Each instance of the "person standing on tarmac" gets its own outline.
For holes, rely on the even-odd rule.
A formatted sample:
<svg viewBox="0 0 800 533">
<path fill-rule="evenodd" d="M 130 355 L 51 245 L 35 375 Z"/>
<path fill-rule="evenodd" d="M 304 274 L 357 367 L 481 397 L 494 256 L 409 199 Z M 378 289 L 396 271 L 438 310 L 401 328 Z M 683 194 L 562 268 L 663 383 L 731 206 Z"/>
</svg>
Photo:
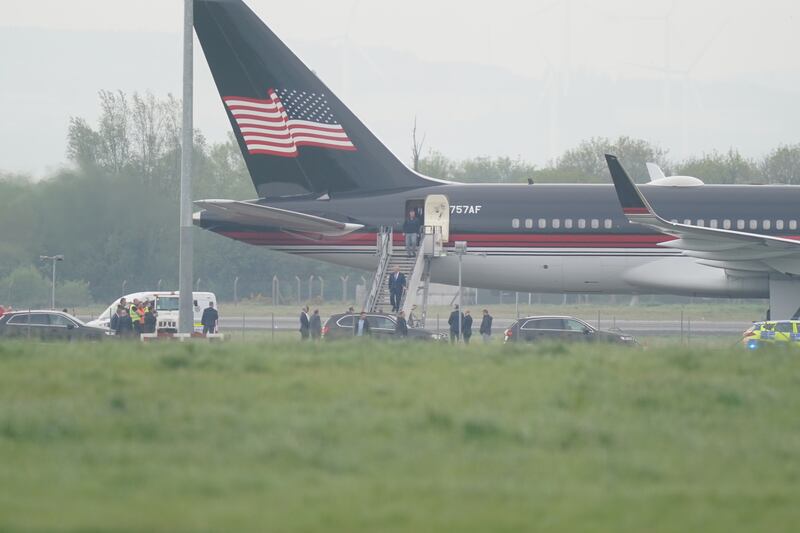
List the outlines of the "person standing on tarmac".
<svg viewBox="0 0 800 533">
<path fill-rule="evenodd" d="M 459 339 L 460 328 L 463 317 L 459 310 L 459 306 L 456 304 L 453 311 L 451 313 L 448 320 L 450 336 L 450 342 L 453 343 L 457 342 Z"/>
<path fill-rule="evenodd" d="M 408 337 L 408 326 L 405 317 L 404 311 L 399 311 L 396 318 L 395 337 L 399 339 L 403 339 Z"/>
<path fill-rule="evenodd" d="M 216 333 L 218 320 L 219 318 L 218 311 L 214 307 L 213 302 L 209 302 L 208 307 L 203 312 L 201 319 L 201 323 L 203 327 L 203 335 L 212 334 Z"/>
<path fill-rule="evenodd" d="M 157 314 L 154 308 L 155 303 L 151 301 L 145 306 L 144 323 L 144 329 L 145 333 L 156 333 L 157 318 Z"/>
<path fill-rule="evenodd" d="M 472 329 L 473 317 L 472 319 L 469 309 L 464 314 L 462 325 L 462 337 L 465 344 L 469 344 L 472 333 Z"/>
<path fill-rule="evenodd" d="M 367 337 L 371 335 L 371 331 L 369 321 L 368 323 L 366 312 L 362 311 L 359 317 L 355 319 L 353 333 L 355 337 Z"/>
<path fill-rule="evenodd" d="M 481 323 L 479 332 L 481 335 L 484 343 L 488 343 L 491 341 L 492 327 L 493 317 L 489 313 L 488 309 L 483 309 L 483 315 Z"/>
<path fill-rule="evenodd" d="M 310 319 L 308 314 L 309 308 L 306 306 L 302 308 L 300 316 L 300 326 L 299 330 L 301 335 L 301 340 L 306 340 L 309 338 L 310 324 Z"/>
<path fill-rule="evenodd" d="M 317 341 L 321 339 L 321 333 L 322 329 L 321 322 L 321 318 L 319 314 L 319 310 L 315 309 L 310 319 L 310 335 L 313 341 Z"/>
<path fill-rule="evenodd" d="M 114 330 L 117 337 L 122 338 L 126 337 L 132 333 L 132 325 L 128 309 L 119 304 L 116 314 L 112 317 L 110 325 L 111 329 Z"/>
<path fill-rule="evenodd" d="M 133 332 L 138 336 L 142 333 L 142 326 L 143 316 L 140 315 L 140 302 L 138 299 L 134 299 L 132 304 L 130 305 L 129 312 L 130 319 L 132 323 Z"/>
</svg>

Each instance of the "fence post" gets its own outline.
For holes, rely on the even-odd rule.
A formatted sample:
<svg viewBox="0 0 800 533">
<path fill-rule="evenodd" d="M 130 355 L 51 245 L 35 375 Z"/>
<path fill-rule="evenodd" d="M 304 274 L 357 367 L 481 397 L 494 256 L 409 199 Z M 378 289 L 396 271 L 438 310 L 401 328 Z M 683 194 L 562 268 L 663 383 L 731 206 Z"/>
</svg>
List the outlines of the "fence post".
<svg viewBox="0 0 800 533">
<path fill-rule="evenodd" d="M 238 306 L 238 286 L 239 276 L 235 277 L 233 290 L 234 292 L 234 304 Z"/>
<path fill-rule="evenodd" d="M 345 276 L 341 276 L 340 278 L 342 282 L 342 302 L 347 302 L 348 298 L 347 297 L 347 286 L 349 278 L 349 274 Z"/>
<path fill-rule="evenodd" d="M 320 300 L 323 304 L 325 300 L 324 297 L 324 278 L 320 276 L 318 276 L 319 281 L 320 285 Z"/>
<path fill-rule="evenodd" d="M 274 275 L 272 281 L 272 301 L 273 307 L 280 304 L 280 299 L 279 280 L 277 276 L 278 275 Z"/>
<path fill-rule="evenodd" d="M 297 282 L 297 301 L 298 305 L 301 305 L 302 301 L 301 288 L 301 280 L 299 276 L 295 276 L 295 278 Z"/>
<path fill-rule="evenodd" d="M 308 286 L 308 300 L 309 302 L 313 301 L 313 285 L 314 275 L 310 275 L 309 277 Z"/>
</svg>

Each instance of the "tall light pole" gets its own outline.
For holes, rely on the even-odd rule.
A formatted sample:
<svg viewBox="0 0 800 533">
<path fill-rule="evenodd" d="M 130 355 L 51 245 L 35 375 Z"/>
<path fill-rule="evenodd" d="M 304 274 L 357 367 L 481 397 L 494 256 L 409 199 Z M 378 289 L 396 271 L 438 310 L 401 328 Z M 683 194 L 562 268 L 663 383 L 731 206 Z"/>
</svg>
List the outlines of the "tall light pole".
<svg viewBox="0 0 800 533">
<path fill-rule="evenodd" d="M 60 255 L 48 256 L 43 255 L 39 257 L 41 261 L 52 261 L 52 277 L 51 300 L 51 309 L 55 309 L 55 294 L 56 272 L 56 262 L 65 260 L 63 254 L 58 254 Z"/>
<path fill-rule="evenodd" d="M 179 293 L 179 333 L 192 333 L 194 324 L 192 284 L 193 278 L 192 202 L 192 163 L 193 141 L 193 0 L 184 0 L 183 52 L 183 89 L 182 112 L 182 139 L 180 193 Z"/>
<path fill-rule="evenodd" d="M 458 338 L 460 343 L 462 337 L 462 316 L 463 312 L 462 307 L 462 258 L 468 251 L 467 241 L 455 241 L 455 252 L 458 257 L 458 309 L 457 313 L 458 319 Z"/>
</svg>

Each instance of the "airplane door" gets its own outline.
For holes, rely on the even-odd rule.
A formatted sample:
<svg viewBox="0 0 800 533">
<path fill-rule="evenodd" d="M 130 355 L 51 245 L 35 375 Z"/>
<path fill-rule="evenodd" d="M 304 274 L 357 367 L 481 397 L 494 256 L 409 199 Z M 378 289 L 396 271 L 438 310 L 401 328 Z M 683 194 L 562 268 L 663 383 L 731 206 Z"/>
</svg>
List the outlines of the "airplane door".
<svg viewBox="0 0 800 533">
<path fill-rule="evenodd" d="M 424 220 L 426 226 L 436 226 L 441 227 L 442 237 L 442 242 L 449 242 L 449 226 L 450 208 L 448 198 L 444 195 L 428 195 L 425 201 L 425 215 Z"/>
</svg>

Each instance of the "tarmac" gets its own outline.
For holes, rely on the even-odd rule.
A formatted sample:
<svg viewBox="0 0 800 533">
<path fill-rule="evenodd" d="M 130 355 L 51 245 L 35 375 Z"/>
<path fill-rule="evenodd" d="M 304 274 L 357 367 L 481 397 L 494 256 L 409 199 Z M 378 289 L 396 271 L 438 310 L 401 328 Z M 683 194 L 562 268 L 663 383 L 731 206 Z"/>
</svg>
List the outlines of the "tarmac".
<svg viewBox="0 0 800 533">
<path fill-rule="evenodd" d="M 725 336 L 741 335 L 752 323 L 744 321 L 683 321 L 648 320 L 600 321 L 599 329 L 621 331 L 642 337 L 655 336 Z M 222 316 L 220 320 L 220 331 L 230 333 L 241 331 L 271 331 L 274 327 L 275 331 L 291 331 L 299 329 L 298 317 L 276 316 L 250 316 L 242 317 Z M 440 317 L 438 324 L 435 317 L 427 319 L 426 330 L 443 332 L 447 330 L 447 317 Z M 515 321 L 510 318 L 495 318 L 493 325 L 493 335 L 499 335 Z M 590 325 L 597 327 L 596 321 L 589 320 Z"/>
</svg>

